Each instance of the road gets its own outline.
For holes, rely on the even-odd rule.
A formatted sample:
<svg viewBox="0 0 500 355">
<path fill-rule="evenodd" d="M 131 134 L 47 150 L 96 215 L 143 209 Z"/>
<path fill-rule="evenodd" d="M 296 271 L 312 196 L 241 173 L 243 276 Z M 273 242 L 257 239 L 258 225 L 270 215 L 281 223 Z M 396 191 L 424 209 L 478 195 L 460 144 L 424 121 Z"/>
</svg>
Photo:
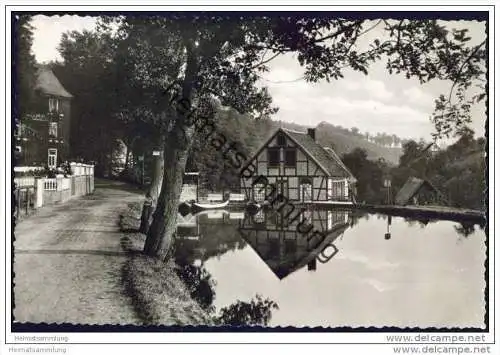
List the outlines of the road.
<svg viewBox="0 0 500 355">
<path fill-rule="evenodd" d="M 136 324 L 140 323 L 127 296 L 124 294 L 121 279 L 122 266 L 127 256 L 120 246 L 120 234 L 117 223 L 119 214 L 128 202 L 141 201 L 142 195 L 124 189 L 125 185 L 115 182 L 96 182 L 96 190 L 93 195 L 71 200 L 66 203 L 40 209 L 36 214 L 20 222 L 15 231 L 14 280 L 14 312 L 15 322 L 31 322 L 97 324 Z"/>
</svg>

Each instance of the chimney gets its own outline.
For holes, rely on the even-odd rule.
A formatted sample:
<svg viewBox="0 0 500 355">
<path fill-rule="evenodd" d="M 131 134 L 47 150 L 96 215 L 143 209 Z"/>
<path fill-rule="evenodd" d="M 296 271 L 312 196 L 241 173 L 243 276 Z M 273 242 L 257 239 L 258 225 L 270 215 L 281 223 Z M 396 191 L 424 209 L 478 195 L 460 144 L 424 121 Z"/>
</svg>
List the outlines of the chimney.
<svg viewBox="0 0 500 355">
<path fill-rule="evenodd" d="M 307 133 L 313 140 L 317 140 L 315 138 L 315 128 L 309 128 L 307 129 Z"/>
<path fill-rule="evenodd" d="M 314 259 L 307 264 L 308 270 L 309 271 L 315 271 L 316 269 L 316 258 Z"/>
</svg>

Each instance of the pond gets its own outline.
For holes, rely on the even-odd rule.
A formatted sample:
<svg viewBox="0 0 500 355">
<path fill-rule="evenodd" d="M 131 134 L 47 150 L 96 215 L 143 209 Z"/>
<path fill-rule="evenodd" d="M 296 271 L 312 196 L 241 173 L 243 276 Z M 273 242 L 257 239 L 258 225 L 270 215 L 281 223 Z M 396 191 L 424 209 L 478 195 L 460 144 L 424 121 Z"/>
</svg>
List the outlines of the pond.
<svg viewBox="0 0 500 355">
<path fill-rule="evenodd" d="M 417 221 L 377 214 L 354 215 L 350 211 L 334 210 L 312 210 L 305 218 L 305 225 L 313 226 L 320 238 L 305 238 L 303 230 L 297 233 L 298 220 L 292 221 L 273 211 L 249 215 L 242 212 L 215 211 L 179 217 L 175 246 L 175 256 L 177 263 L 186 267 L 184 274 L 184 280 L 192 286 L 192 295 L 206 308 L 220 314 L 221 310 L 240 301 L 249 302 L 258 295 L 275 303 L 279 309 L 272 309 L 268 326 L 323 327 L 357 326 L 432 327 L 484 327 L 485 297 L 484 265 L 486 256 L 485 232 L 481 227 L 446 221 Z"/>
</svg>

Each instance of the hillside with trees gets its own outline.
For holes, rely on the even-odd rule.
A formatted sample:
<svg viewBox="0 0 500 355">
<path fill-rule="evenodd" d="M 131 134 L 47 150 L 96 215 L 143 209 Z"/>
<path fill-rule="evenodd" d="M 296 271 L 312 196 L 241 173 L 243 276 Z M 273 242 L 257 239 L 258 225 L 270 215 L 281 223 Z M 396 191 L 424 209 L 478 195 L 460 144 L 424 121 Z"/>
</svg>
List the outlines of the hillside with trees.
<svg viewBox="0 0 500 355">
<path fill-rule="evenodd" d="M 393 164 L 397 164 L 402 151 L 399 145 L 403 140 L 397 136 L 383 133 L 373 136 L 360 133 L 358 129 L 354 127 L 350 130 L 324 122 L 317 125 L 317 139 L 325 146 L 329 146 L 334 149 L 340 154 L 344 154 L 350 152 L 356 148 L 360 148 L 366 151 L 368 159 L 373 160 L 383 159 L 389 163 Z"/>
</svg>

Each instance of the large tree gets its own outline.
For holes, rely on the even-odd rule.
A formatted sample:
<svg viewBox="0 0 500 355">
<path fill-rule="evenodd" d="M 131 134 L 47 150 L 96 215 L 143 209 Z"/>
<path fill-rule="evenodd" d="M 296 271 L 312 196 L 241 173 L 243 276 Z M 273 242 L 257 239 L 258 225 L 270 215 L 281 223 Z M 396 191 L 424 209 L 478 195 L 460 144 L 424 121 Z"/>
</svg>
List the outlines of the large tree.
<svg viewBox="0 0 500 355">
<path fill-rule="evenodd" d="M 118 91 L 121 86 L 125 85 L 122 74 L 114 61 L 115 51 L 115 41 L 110 36 L 94 31 L 74 31 L 63 34 L 58 49 L 63 59 L 63 63 L 52 63 L 52 68 L 62 83 L 74 97 L 72 101 L 71 148 L 72 157 L 97 162 L 96 169 L 99 174 L 108 173 L 112 167 L 112 160 L 113 152 L 117 146 L 117 139 L 122 138 L 124 126 L 113 113 L 118 99 Z"/>
<path fill-rule="evenodd" d="M 472 47 L 466 30 L 450 30 L 433 20 L 416 21 L 402 20 L 381 20 L 377 22 L 324 16 L 313 18 L 297 14 L 286 17 L 262 16 L 241 17 L 221 15 L 187 14 L 171 14 L 167 17 L 128 17 L 121 20 L 119 33 L 125 38 L 139 33 L 146 47 L 155 49 L 159 54 L 155 58 L 137 51 L 135 66 L 144 69 L 144 78 L 153 92 L 154 99 L 163 89 L 164 95 L 152 109 L 162 114 L 161 134 L 164 139 L 163 156 L 165 168 L 159 200 L 147 238 L 145 253 L 160 258 L 165 258 L 169 251 L 175 227 L 182 180 L 190 148 L 197 134 L 204 134 L 208 144 L 214 141 L 213 135 L 197 131 L 196 119 L 202 117 L 216 120 L 214 96 L 222 103 L 243 112 L 250 112 L 257 115 L 259 111 L 269 112 L 270 100 L 266 92 L 257 88 L 256 84 L 260 74 L 267 69 L 267 63 L 284 53 L 295 53 L 298 62 L 304 67 L 304 79 L 311 82 L 343 78 L 344 71 L 352 69 L 367 74 L 371 63 L 384 60 L 389 73 L 402 73 L 409 78 L 416 77 L 423 83 L 437 79 L 451 82 L 451 90 L 439 99 L 437 108 L 441 113 L 433 117 L 439 135 L 448 134 L 468 123 L 470 102 L 482 99 L 484 95 L 477 95 L 470 99 L 464 94 L 474 82 L 482 80 L 485 72 L 485 42 Z M 370 46 L 362 47 L 360 38 L 376 27 L 383 32 Z M 161 74 L 164 67 L 177 64 L 181 64 L 176 76 Z M 457 104 L 442 97 L 457 97 Z"/>
</svg>

